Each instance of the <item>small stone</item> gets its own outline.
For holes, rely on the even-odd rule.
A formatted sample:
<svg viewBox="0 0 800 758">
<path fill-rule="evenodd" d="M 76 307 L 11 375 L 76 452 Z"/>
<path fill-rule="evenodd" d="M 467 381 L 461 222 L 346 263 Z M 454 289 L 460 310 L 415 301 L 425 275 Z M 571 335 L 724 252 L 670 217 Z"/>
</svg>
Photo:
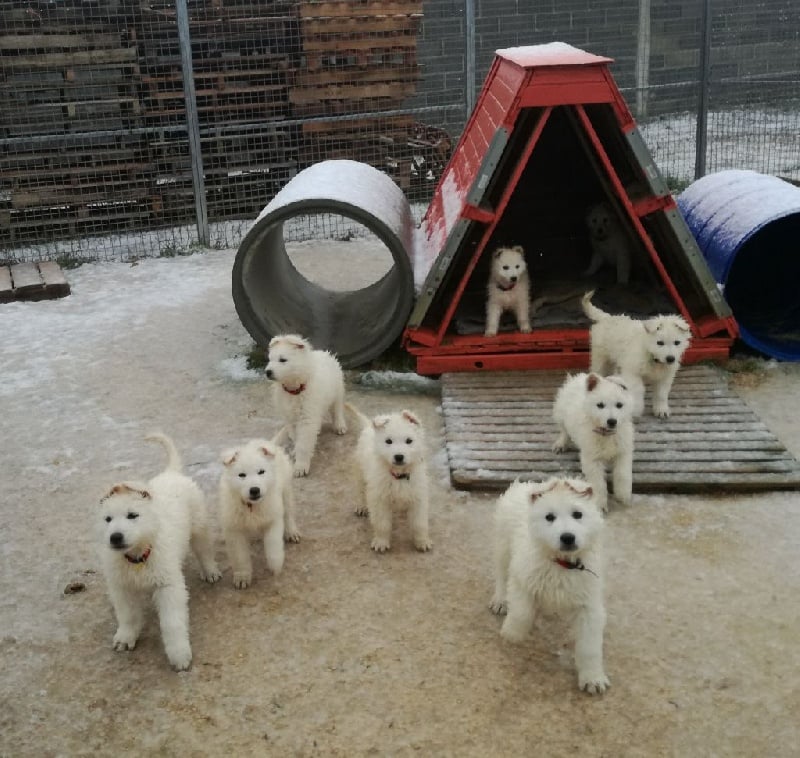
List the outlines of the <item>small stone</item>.
<svg viewBox="0 0 800 758">
<path fill-rule="evenodd" d="M 65 595 L 76 594 L 85 591 L 86 587 L 85 583 L 80 581 L 72 581 L 65 587 L 64 592 Z"/>
</svg>

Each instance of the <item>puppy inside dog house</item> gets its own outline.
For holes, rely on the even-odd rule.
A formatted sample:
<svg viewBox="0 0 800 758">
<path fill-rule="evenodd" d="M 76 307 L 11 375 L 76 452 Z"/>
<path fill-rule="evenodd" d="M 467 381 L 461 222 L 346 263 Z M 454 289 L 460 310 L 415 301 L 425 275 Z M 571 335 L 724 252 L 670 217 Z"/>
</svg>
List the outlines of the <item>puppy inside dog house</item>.
<svg viewBox="0 0 800 758">
<path fill-rule="evenodd" d="M 725 358 L 737 333 L 735 321 L 646 146 L 610 72 L 611 59 L 590 54 L 562 43 L 498 50 L 476 106 L 436 190 L 417 236 L 415 266 L 428 270 L 404 334 L 404 345 L 416 357 L 418 373 L 545 368 L 587 368 L 589 361 L 589 322 L 581 307 L 581 296 L 594 289 L 594 303 L 605 311 L 641 319 L 669 313 L 683 318 L 691 330 L 691 346 L 683 362 Z M 522 249 L 529 308 L 519 308 L 503 279 L 494 284 L 493 262 L 499 249 Z M 496 303 L 504 312 L 495 329 Z"/>
</svg>

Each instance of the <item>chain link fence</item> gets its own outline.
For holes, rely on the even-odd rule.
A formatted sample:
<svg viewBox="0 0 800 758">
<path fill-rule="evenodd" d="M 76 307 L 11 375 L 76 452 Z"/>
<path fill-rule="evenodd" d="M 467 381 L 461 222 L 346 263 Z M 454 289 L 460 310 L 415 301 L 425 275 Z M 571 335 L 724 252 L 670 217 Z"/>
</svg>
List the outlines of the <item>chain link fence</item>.
<svg viewBox="0 0 800 758">
<path fill-rule="evenodd" d="M 200 244 L 234 248 L 267 202 L 299 169 L 326 158 L 348 158 L 366 162 L 390 174 L 421 214 L 460 134 L 497 48 L 561 41 L 615 59 L 612 70 L 665 177 L 676 192 L 700 173 L 738 166 L 800 181 L 800 17 L 793 0 L 766 0 L 757 4 L 729 0 L 483 0 L 0 0 L 0 261 L 57 259 L 66 264 L 91 259 L 127 260 L 143 256 L 182 254 Z M 298 240 L 333 232 L 310 216 L 307 224 L 295 224 Z"/>
</svg>

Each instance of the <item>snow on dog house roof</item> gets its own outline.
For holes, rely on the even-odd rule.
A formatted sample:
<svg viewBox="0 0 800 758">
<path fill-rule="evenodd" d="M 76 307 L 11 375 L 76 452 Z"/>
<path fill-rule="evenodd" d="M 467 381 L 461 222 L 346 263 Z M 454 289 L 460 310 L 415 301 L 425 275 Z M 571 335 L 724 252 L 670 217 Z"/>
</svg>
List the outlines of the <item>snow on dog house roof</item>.
<svg viewBox="0 0 800 758">
<path fill-rule="evenodd" d="M 573 291 L 603 286 L 603 282 L 582 279 L 580 273 L 588 265 L 590 243 L 584 220 L 587 209 L 600 201 L 609 203 L 631 241 L 640 279 L 614 303 L 615 288 L 609 287 L 600 300 L 606 310 L 636 312 L 627 306 L 632 299 L 665 305 L 662 310 L 682 313 L 693 329 L 693 346 L 687 360 L 725 357 L 736 334 L 735 322 L 638 130 L 633 118 L 607 67 L 612 59 L 587 53 L 564 43 L 558 43 L 498 50 L 473 113 L 441 178 L 414 242 L 415 280 L 419 293 L 404 335 L 404 345 L 416 358 L 419 373 L 483 369 L 582 367 L 588 364 L 588 323 L 580 317 L 549 325 L 534 313 L 532 333 L 503 332 L 495 337 L 484 337 L 480 320 L 490 250 L 502 244 L 522 244 L 527 254 L 533 301 L 542 291 L 572 281 Z"/>
</svg>

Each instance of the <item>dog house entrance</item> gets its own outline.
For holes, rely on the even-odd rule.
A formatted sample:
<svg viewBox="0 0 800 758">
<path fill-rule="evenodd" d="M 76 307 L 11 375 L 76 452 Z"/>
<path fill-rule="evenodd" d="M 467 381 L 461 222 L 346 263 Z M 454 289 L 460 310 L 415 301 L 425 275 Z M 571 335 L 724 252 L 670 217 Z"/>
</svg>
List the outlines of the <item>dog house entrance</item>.
<svg viewBox="0 0 800 758">
<path fill-rule="evenodd" d="M 459 335 L 478 334 L 484 331 L 486 289 L 493 250 L 500 246 L 520 245 L 524 248 L 531 281 L 532 329 L 578 327 L 587 323 L 580 306 L 580 296 L 589 289 L 597 290 L 596 303 L 602 307 L 644 317 L 675 309 L 641 240 L 630 227 L 608 181 L 604 181 L 591 145 L 583 136 L 573 109 L 567 106 L 553 108 L 514 190 L 467 284 L 451 325 L 451 330 Z M 623 234 L 633 262 L 628 284 L 617 284 L 615 268 L 604 265 L 592 276 L 582 276 L 591 259 L 591 244 L 586 219 L 587 210 L 601 201 L 613 212 L 612 221 Z M 506 151 L 507 156 L 521 155 L 544 109 L 525 109 Z M 489 204 L 496 207 L 513 167 L 513 160 L 507 159 L 489 193 Z M 516 324 L 511 313 L 505 313 L 500 330 L 515 331 Z M 603 124 L 603 112 L 611 106 L 594 106 L 592 121 Z M 477 247 L 482 229 L 474 229 L 469 242 Z M 610 158 L 614 155 L 613 146 L 603 141 Z M 637 177 L 620 172 L 631 185 Z"/>
</svg>

